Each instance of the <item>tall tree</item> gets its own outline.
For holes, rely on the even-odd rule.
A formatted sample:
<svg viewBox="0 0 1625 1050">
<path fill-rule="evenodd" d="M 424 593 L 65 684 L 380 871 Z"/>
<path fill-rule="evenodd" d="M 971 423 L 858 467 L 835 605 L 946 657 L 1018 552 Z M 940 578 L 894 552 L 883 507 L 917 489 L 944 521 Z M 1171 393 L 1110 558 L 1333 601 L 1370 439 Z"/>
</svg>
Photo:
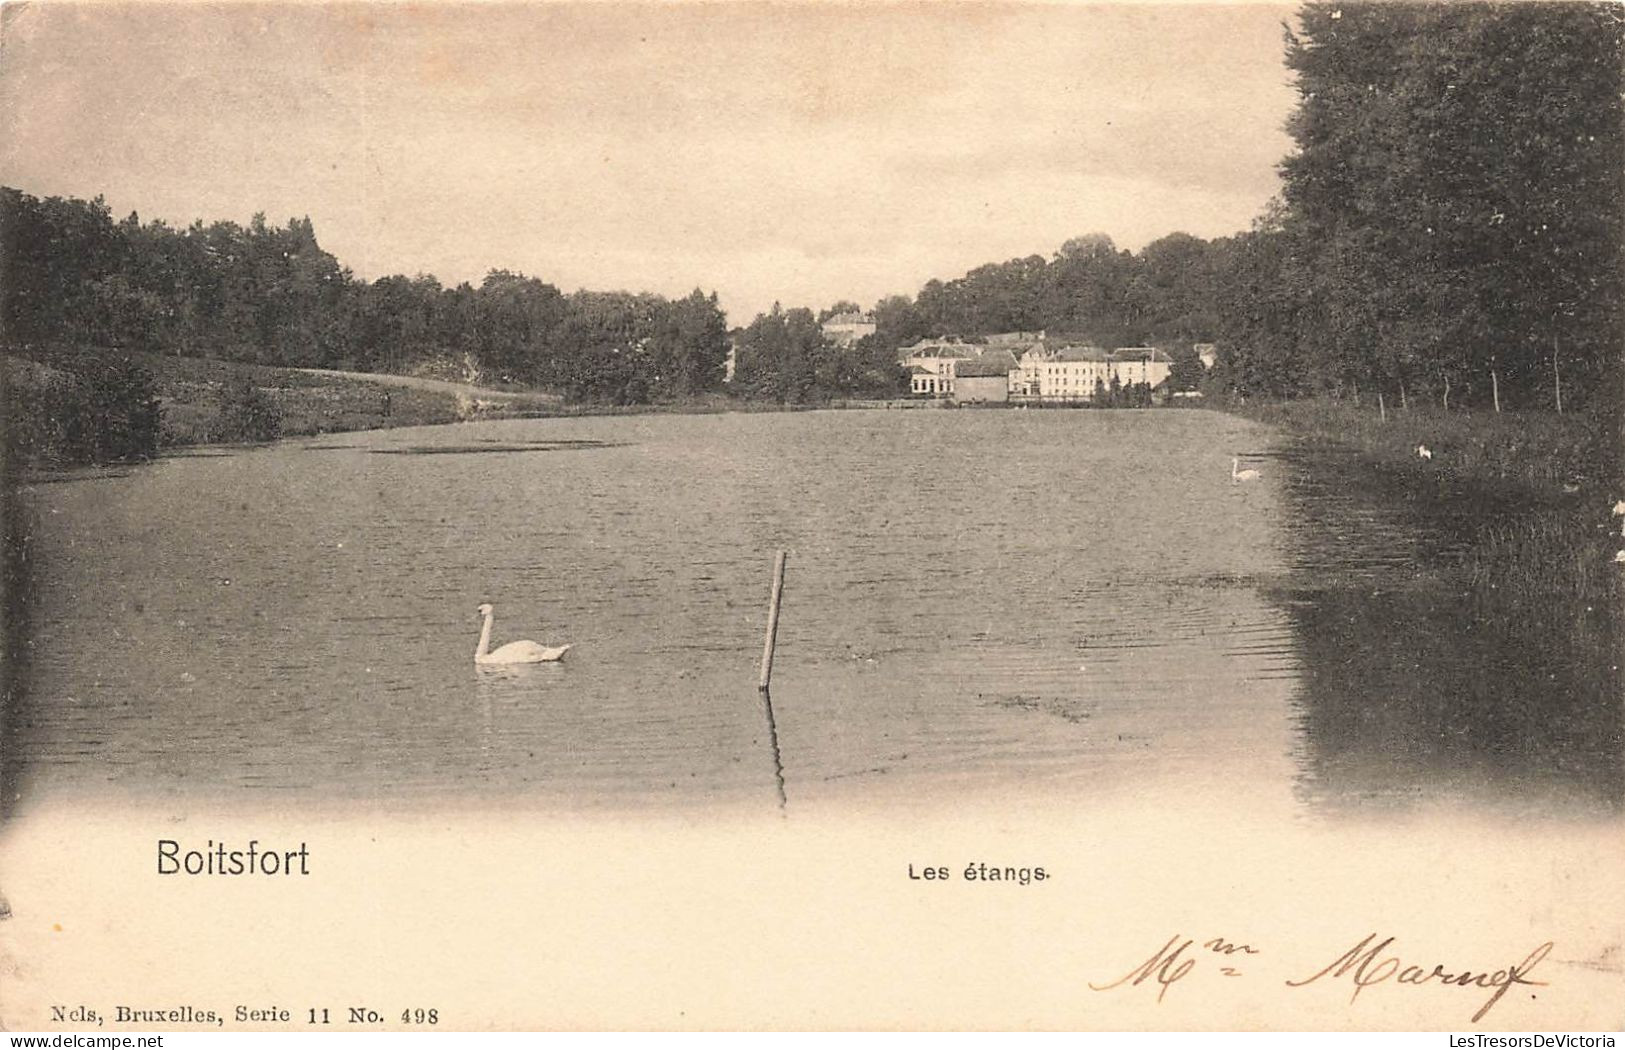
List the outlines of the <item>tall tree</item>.
<svg viewBox="0 0 1625 1050">
<path fill-rule="evenodd" d="M 874 307 L 873 314 L 877 327 L 873 338 L 885 349 L 890 350 L 911 345 L 930 334 L 930 324 L 908 296 L 894 295 L 880 300 Z"/>
<path fill-rule="evenodd" d="M 1538 404 L 1545 396 L 1554 346 L 1574 377 L 1596 380 L 1617 361 L 1625 281 L 1619 252 L 1625 230 L 1625 14 L 1617 5 L 1580 3 L 1366 4 L 1307 3 L 1288 38 L 1287 64 L 1297 75 L 1300 100 L 1289 127 L 1298 149 L 1283 165 L 1284 195 L 1295 223 L 1320 327 L 1301 332 L 1313 368 L 1324 382 L 1389 383 L 1409 378 L 1413 388 L 1437 379 L 1483 377 L 1494 368 L 1507 399 Z"/>
<path fill-rule="evenodd" d="M 663 396 L 685 397 L 713 391 L 721 386 L 728 349 L 726 320 L 714 293 L 709 296 L 696 289 L 683 299 L 661 305 L 656 314 L 650 348 L 653 386 Z"/>
</svg>

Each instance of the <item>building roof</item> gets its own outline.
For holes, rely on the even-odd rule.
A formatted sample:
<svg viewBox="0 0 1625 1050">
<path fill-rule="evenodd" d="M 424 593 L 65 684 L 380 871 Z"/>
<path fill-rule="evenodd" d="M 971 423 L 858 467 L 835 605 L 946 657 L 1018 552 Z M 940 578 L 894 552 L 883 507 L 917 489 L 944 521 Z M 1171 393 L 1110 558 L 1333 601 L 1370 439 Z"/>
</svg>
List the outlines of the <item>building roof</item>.
<svg viewBox="0 0 1625 1050">
<path fill-rule="evenodd" d="M 875 324 L 873 315 L 855 312 L 848 312 L 831 316 L 822 323 L 826 325 L 863 324 Z"/>
<path fill-rule="evenodd" d="M 1018 368 L 1015 358 L 1006 351 L 989 351 L 979 357 L 968 360 L 958 365 L 955 370 L 956 378 L 974 377 L 1007 377 L 1009 372 Z"/>
<path fill-rule="evenodd" d="M 956 342 L 937 340 L 923 340 L 911 346 L 902 348 L 898 351 L 901 360 L 912 358 L 945 358 L 964 359 L 978 356 L 979 348 Z"/>
<path fill-rule="evenodd" d="M 1049 359 L 1060 362 L 1104 362 L 1109 360 L 1109 355 L 1099 347 L 1089 346 L 1067 346 L 1053 353 Z"/>
<path fill-rule="evenodd" d="M 1163 351 L 1153 347 L 1129 347 L 1115 349 L 1110 356 L 1112 360 L 1122 362 L 1134 361 L 1157 362 L 1171 363 L 1171 357 Z"/>
<path fill-rule="evenodd" d="M 1173 359 L 1165 351 L 1152 347 L 1134 347 L 1120 348 L 1109 352 L 1095 346 L 1071 345 L 1056 348 L 1034 345 L 1024 356 L 1040 362 L 1140 363 L 1144 362 L 1171 363 Z"/>
<path fill-rule="evenodd" d="M 908 370 L 911 375 L 936 375 L 932 371 L 918 365 L 911 365 Z"/>
</svg>

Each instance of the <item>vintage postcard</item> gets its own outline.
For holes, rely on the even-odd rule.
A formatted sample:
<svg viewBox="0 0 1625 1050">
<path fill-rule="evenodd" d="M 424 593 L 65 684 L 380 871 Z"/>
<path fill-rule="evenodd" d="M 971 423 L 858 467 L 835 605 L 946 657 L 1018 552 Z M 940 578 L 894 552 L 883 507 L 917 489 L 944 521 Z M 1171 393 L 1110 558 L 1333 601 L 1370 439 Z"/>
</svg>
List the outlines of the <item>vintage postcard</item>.
<svg viewBox="0 0 1625 1050">
<path fill-rule="evenodd" d="M 1619 456 L 1625 290 L 1625 19 L 1612 3 L 110 3 L 43 0 L 0 6 L 0 339 L 4 372 L 4 704 L 0 735 L 0 1023 L 8 1032 L 970 1029 L 1620 1032 L 1625 1016 L 1625 720 L 1620 683 L 1625 491 Z"/>
</svg>

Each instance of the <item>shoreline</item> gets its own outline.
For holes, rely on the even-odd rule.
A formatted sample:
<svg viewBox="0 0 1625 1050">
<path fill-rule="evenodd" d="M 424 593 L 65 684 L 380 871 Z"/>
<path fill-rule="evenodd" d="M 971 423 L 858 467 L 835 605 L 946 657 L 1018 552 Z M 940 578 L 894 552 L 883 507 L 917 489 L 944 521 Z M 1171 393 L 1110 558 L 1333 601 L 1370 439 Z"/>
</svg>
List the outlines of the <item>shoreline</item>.
<svg viewBox="0 0 1625 1050">
<path fill-rule="evenodd" d="M 1482 495 L 1497 495 L 1509 500 L 1563 505 L 1606 500 L 1605 515 L 1622 493 L 1619 462 L 1606 421 L 1584 413 L 1516 412 L 1493 413 L 1483 410 L 1457 410 L 1447 413 L 1428 405 L 1387 411 L 1385 419 L 1374 406 L 1324 399 L 1301 399 L 1235 404 L 1216 403 L 1204 407 L 1271 426 L 1298 437 L 1344 448 L 1387 474 L 1459 494 L 1471 489 Z"/>
<path fill-rule="evenodd" d="M 153 460 L 185 450 L 252 448 L 288 439 L 495 420 L 847 410 L 917 410 L 955 407 L 943 401 L 905 397 L 885 399 L 836 399 L 822 403 L 792 404 L 738 399 L 723 391 L 677 399 L 627 405 L 566 401 L 559 393 L 481 385 L 430 377 L 256 364 L 208 358 L 135 353 L 128 356 L 152 374 L 163 419 Z M 277 437 L 267 440 L 231 436 L 221 430 L 222 405 L 229 385 L 246 381 L 266 397 L 279 421 Z M 9 352 L 0 359 L 10 403 L 19 405 L 67 376 L 62 366 Z M 27 455 L 27 450 L 11 449 L 11 472 L 33 478 L 90 470 L 118 469 L 149 460 L 123 459 L 96 463 L 69 461 L 51 453 Z"/>
<path fill-rule="evenodd" d="M 1621 518 L 1612 513 L 1617 497 L 1617 460 L 1596 451 L 1607 446 L 1608 420 L 1576 414 L 1453 412 L 1413 408 L 1386 416 L 1344 402 L 1298 401 L 1212 407 L 1277 428 L 1293 439 L 1350 455 L 1361 484 L 1376 500 L 1409 503 L 1418 517 L 1447 520 L 1463 547 L 1448 559 L 1413 564 L 1415 583 L 1438 590 L 1442 601 L 1463 611 L 1473 633 L 1515 645 L 1525 624 L 1567 624 L 1553 658 L 1591 684 L 1599 696 L 1618 697 L 1619 668 L 1625 665 L 1625 565 L 1614 560 L 1625 546 Z M 1379 595 L 1350 595 L 1357 617 Z M 1432 459 L 1418 456 L 1415 446 L 1431 441 Z"/>
<path fill-rule="evenodd" d="M 723 391 L 643 404 L 569 403 L 554 392 L 512 389 L 419 376 L 263 365 L 214 359 L 138 353 L 131 358 L 152 374 L 162 417 L 156 456 L 185 449 L 256 447 L 284 439 L 492 420 L 857 410 L 892 411 L 1095 407 L 956 402 L 938 398 L 833 399 L 806 405 L 738 399 Z M 1300 438 L 1341 446 L 1390 475 L 1446 489 L 1473 489 L 1542 504 L 1606 501 L 1609 508 L 1625 491 L 1625 481 L 1608 422 L 1586 413 L 1443 411 L 1432 405 L 1413 405 L 1381 413 L 1373 406 L 1327 399 L 1215 401 L 1178 409 L 1220 412 L 1274 427 Z M 277 435 L 268 441 L 233 436 L 219 427 L 223 397 L 231 382 L 248 382 L 266 396 L 278 415 Z M 56 366 L 8 352 L 1 362 L 10 406 L 20 406 L 63 374 Z M 141 459 L 114 460 L 97 464 L 64 462 L 55 455 L 8 447 L 9 466 L 25 473 L 129 465 Z"/>
</svg>

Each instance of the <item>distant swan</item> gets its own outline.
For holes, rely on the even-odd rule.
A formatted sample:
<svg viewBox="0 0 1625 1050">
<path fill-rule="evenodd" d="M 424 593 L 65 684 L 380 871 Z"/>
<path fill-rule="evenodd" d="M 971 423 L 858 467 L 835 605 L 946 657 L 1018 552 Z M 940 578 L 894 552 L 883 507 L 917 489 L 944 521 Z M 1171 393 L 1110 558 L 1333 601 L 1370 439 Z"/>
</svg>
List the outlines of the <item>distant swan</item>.
<svg viewBox="0 0 1625 1050">
<path fill-rule="evenodd" d="M 569 644 L 550 648 L 528 640 L 515 641 L 502 646 L 493 652 L 488 652 L 493 622 L 493 606 L 487 603 L 479 606 L 477 612 L 483 616 L 483 624 L 474 658 L 476 664 L 487 665 L 502 665 L 559 661 L 570 648 Z"/>
<path fill-rule="evenodd" d="M 1239 464 L 1239 457 L 1233 457 L 1232 464 L 1232 481 L 1236 483 L 1258 480 L 1261 476 L 1261 473 L 1255 469 L 1238 470 Z"/>
<path fill-rule="evenodd" d="M 1433 457 L 1433 452 L 1424 444 L 1419 444 L 1416 448 L 1416 453 L 1419 459 L 1424 460 L 1431 460 Z"/>
</svg>

